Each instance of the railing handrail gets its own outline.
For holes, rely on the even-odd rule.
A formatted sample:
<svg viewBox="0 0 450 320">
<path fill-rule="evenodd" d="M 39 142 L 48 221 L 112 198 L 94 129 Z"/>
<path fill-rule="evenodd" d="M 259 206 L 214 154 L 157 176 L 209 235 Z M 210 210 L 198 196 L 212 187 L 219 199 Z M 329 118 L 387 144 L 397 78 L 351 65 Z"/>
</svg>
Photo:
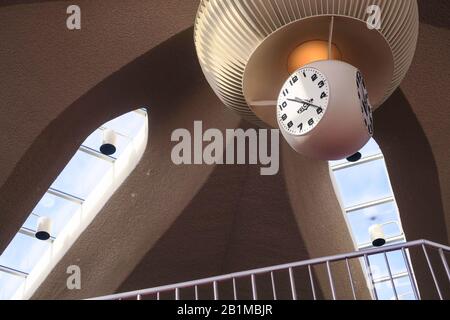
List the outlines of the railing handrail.
<svg viewBox="0 0 450 320">
<path fill-rule="evenodd" d="M 166 292 L 178 289 L 197 286 L 246 277 L 253 275 L 263 274 L 277 271 L 306 266 L 310 266 L 344 260 L 364 257 L 374 255 L 380 253 L 385 253 L 394 251 L 423 245 L 450 252 L 450 247 L 427 240 L 417 240 L 378 248 L 374 248 L 348 253 L 329 256 L 290 263 L 244 271 L 232 273 L 224 275 L 195 280 L 169 285 L 117 294 L 94 298 L 88 299 L 89 300 L 115 300 L 124 299 L 132 297 L 152 295 L 157 293 Z"/>
</svg>

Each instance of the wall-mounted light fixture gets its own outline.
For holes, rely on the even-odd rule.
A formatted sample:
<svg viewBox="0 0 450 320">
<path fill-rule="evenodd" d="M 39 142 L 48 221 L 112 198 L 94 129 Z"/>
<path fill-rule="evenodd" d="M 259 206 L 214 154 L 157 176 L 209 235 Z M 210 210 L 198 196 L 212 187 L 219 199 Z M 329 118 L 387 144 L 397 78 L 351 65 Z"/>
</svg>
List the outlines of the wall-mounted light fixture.
<svg viewBox="0 0 450 320">
<path fill-rule="evenodd" d="M 399 223 L 399 222 L 395 221 L 391 221 L 381 224 L 376 224 L 372 225 L 369 229 L 369 232 L 372 244 L 375 247 L 380 247 L 386 244 L 387 239 L 385 233 L 383 229 L 386 225 L 395 224 L 396 224 L 401 231 L 402 234 L 403 232 Z"/>
<path fill-rule="evenodd" d="M 346 159 L 349 162 L 357 162 L 362 159 L 362 154 L 359 152 L 356 153 Z"/>
<path fill-rule="evenodd" d="M 102 144 L 100 148 L 100 152 L 105 155 L 110 156 L 116 153 L 117 149 L 116 145 L 117 137 L 116 133 L 112 130 L 110 129 L 106 129 L 104 130 L 103 131 L 103 140 Z"/>
<path fill-rule="evenodd" d="M 40 217 L 38 220 L 37 230 L 35 236 L 38 239 L 44 241 L 50 239 L 51 230 L 52 226 L 52 220 L 48 217 Z"/>
</svg>

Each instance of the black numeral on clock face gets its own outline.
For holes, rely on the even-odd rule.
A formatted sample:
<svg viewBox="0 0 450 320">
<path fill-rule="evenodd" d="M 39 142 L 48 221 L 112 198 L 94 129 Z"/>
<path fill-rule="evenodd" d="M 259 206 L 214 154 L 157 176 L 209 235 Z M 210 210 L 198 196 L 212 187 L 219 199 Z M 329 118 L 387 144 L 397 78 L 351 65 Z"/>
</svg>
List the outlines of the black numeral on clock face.
<svg viewBox="0 0 450 320">
<path fill-rule="evenodd" d="M 288 124 L 288 127 L 289 129 L 293 127 L 293 125 L 294 125 L 292 121 L 291 120 Z"/>
<path fill-rule="evenodd" d="M 311 118 L 308 122 L 309 127 L 310 126 L 314 125 L 314 119 Z"/>
<path fill-rule="evenodd" d="M 318 88 L 322 88 L 325 84 L 324 81 L 320 81 L 318 85 L 320 87 Z"/>
<path fill-rule="evenodd" d="M 311 78 L 314 83 L 316 81 L 318 77 L 317 74 L 314 74 Z"/>
<path fill-rule="evenodd" d="M 303 128 L 303 124 L 302 122 L 299 126 L 298 124 L 298 129 L 301 131 Z"/>
<path fill-rule="evenodd" d="M 287 115 L 285 114 L 283 114 L 282 119 L 284 122 L 287 118 Z"/>
<path fill-rule="evenodd" d="M 282 110 L 286 108 L 287 106 L 287 102 L 286 101 L 284 102 L 280 105 L 280 110 Z"/>
<path fill-rule="evenodd" d="M 303 75 L 306 79 L 307 76 L 305 71 L 303 71 Z"/>
<path fill-rule="evenodd" d="M 286 88 L 283 92 L 283 95 L 286 96 L 289 94 L 289 90 L 287 89 Z"/>
<path fill-rule="evenodd" d="M 319 115 L 323 113 L 323 109 L 319 107 L 318 109 L 317 107 L 317 114 Z"/>
<path fill-rule="evenodd" d="M 325 92 L 322 92 L 321 97 L 321 99 L 323 99 L 328 96 L 327 95 Z"/>
<path fill-rule="evenodd" d="M 298 77 L 296 76 L 294 76 L 291 80 L 291 85 L 294 84 L 298 81 Z"/>
</svg>

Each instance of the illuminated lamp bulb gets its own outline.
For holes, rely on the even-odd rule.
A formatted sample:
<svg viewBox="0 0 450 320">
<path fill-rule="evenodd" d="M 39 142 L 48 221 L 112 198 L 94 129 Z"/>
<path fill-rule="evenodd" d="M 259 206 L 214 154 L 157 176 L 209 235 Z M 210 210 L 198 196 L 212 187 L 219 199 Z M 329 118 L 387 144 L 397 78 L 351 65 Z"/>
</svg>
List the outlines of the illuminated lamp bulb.
<svg viewBox="0 0 450 320">
<path fill-rule="evenodd" d="M 38 219 L 38 223 L 37 230 L 35 236 L 38 239 L 44 241 L 48 240 L 50 237 L 52 225 L 52 221 L 50 218 L 46 217 L 41 217 Z"/>
<path fill-rule="evenodd" d="M 116 153 L 116 142 L 117 138 L 116 134 L 113 130 L 109 129 L 105 129 L 103 132 L 103 142 L 100 148 L 101 153 L 105 155 L 110 156 Z"/>
<path fill-rule="evenodd" d="M 318 40 L 314 40 L 303 43 L 295 48 L 291 53 L 288 58 L 287 66 L 289 74 L 291 74 L 300 68 L 313 62 L 330 59 L 331 60 L 342 60 L 342 55 L 338 47 L 334 44 L 331 45 L 331 57 L 329 57 L 328 45 L 327 41 Z"/>
</svg>

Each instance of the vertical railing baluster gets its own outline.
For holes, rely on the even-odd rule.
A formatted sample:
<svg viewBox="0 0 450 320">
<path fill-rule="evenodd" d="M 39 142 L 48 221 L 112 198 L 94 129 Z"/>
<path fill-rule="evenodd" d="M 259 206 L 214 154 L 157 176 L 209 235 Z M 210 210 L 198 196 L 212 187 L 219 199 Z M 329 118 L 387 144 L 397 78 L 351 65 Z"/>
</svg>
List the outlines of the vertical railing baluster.
<svg viewBox="0 0 450 320">
<path fill-rule="evenodd" d="M 402 248 L 401 250 L 406 266 L 408 274 L 413 291 L 414 295 L 416 300 L 421 300 L 414 276 L 413 277 L 412 267 L 410 263 L 410 261 L 406 253 L 405 248 Z"/>
<path fill-rule="evenodd" d="M 439 254 L 440 256 L 445 270 L 449 281 L 450 283 L 450 270 L 445 256 L 444 252 L 442 248 L 439 249 Z"/>
<path fill-rule="evenodd" d="M 253 274 L 252 273 L 251 278 L 252 290 L 253 300 L 258 300 L 257 290 L 256 283 L 255 275 Z"/>
<path fill-rule="evenodd" d="M 440 300 L 443 300 L 443 298 L 436 276 L 433 268 L 427 251 L 425 245 L 422 245 L 422 247 L 425 257 L 427 261 L 428 266 L 432 276 L 435 286 L 439 296 Z"/>
<path fill-rule="evenodd" d="M 371 283 L 372 288 L 371 290 L 375 300 L 378 300 L 378 297 L 373 277 L 372 272 L 370 265 L 369 259 L 367 254 L 364 254 L 364 260 L 368 276 Z"/>
<path fill-rule="evenodd" d="M 333 278 L 332 276 L 330 263 L 328 260 L 326 263 L 327 269 L 329 280 L 330 285 L 332 293 L 333 300 L 336 300 L 336 293 Z"/>
<path fill-rule="evenodd" d="M 178 300 L 176 301 L 180 300 L 180 290 L 181 289 L 177 288 L 175 290 L 175 300 Z"/>
<path fill-rule="evenodd" d="M 313 274 L 311 265 L 308 265 L 308 269 L 309 273 L 311 287 L 312 289 L 313 299 L 316 300 L 317 300 L 316 292 L 314 282 Z"/>
<path fill-rule="evenodd" d="M 195 300 L 198 301 L 199 299 L 199 295 L 198 286 L 196 285 L 194 289 L 195 296 Z"/>
<path fill-rule="evenodd" d="M 213 284 L 214 295 L 214 299 L 215 301 L 219 300 L 218 284 L 217 281 L 214 281 Z"/>
<path fill-rule="evenodd" d="M 237 290 L 236 279 L 234 278 L 232 279 L 233 285 L 233 293 L 234 299 L 236 302 L 237 298 Z"/>
<path fill-rule="evenodd" d="M 346 261 L 346 265 L 348 273 L 350 283 L 352 291 L 354 301 L 355 300 L 357 300 L 356 294 L 353 281 L 353 277 L 351 271 L 351 269 L 349 263 L 349 259 L 347 258 L 344 260 Z"/>
<path fill-rule="evenodd" d="M 162 299 L 160 299 L 161 297 L 160 296 L 160 292 L 157 292 L 157 299 L 158 301 Z"/>
<path fill-rule="evenodd" d="M 296 289 L 295 281 L 294 277 L 293 270 L 292 268 L 289 268 L 289 275 L 291 287 L 292 297 L 293 300 L 298 300 L 297 292 Z"/>
<path fill-rule="evenodd" d="M 395 284 L 393 277 L 393 276 L 386 252 L 383 253 L 387 267 L 389 278 L 390 276 L 390 280 L 396 300 L 399 300 L 399 298 Z"/>
<path fill-rule="evenodd" d="M 142 297 L 139 293 L 137 296 L 137 300 L 139 301 L 142 300 Z"/>
<path fill-rule="evenodd" d="M 271 277 L 272 289 L 273 294 L 273 298 L 276 302 L 277 298 L 276 290 L 275 281 L 274 272 L 272 272 L 270 273 Z"/>
</svg>

